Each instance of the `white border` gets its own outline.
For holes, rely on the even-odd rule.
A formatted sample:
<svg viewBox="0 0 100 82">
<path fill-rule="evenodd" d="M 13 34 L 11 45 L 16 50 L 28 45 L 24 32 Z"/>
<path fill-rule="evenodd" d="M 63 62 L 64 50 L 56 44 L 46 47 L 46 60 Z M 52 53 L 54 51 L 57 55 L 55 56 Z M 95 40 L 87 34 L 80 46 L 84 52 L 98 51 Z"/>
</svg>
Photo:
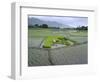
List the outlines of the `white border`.
<svg viewBox="0 0 100 82">
<path fill-rule="evenodd" d="M 93 60 L 94 56 L 93 51 L 94 48 L 92 47 L 94 44 L 95 43 L 90 41 L 96 41 L 94 40 L 95 38 L 95 9 L 93 8 L 77 7 L 73 7 L 69 6 L 66 8 L 54 8 L 50 7 L 50 8 L 42 6 L 43 7 L 33 6 L 35 4 L 23 3 L 13 3 L 12 6 L 12 39 L 12 71 L 12 78 L 17 79 L 26 79 L 30 78 L 47 77 L 59 76 L 68 75 L 83 75 L 90 74 L 95 72 L 95 68 Z M 89 64 L 87 65 L 74 65 L 56 66 L 52 66 L 34 67 L 27 67 L 27 34 L 27 16 L 28 14 L 43 15 L 48 15 L 69 16 L 85 16 L 89 18 L 89 27 L 91 27 L 91 29 L 89 29 L 89 39 L 88 50 Z M 52 12 L 55 11 L 57 12 Z"/>
</svg>

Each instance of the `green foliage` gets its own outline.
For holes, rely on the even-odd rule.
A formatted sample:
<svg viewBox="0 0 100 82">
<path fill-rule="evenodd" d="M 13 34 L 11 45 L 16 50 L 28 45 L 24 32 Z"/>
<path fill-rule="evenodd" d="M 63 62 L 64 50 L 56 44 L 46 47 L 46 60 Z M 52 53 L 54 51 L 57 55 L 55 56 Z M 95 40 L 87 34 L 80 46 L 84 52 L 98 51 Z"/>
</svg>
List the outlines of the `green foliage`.
<svg viewBox="0 0 100 82">
<path fill-rule="evenodd" d="M 43 24 L 39 27 L 44 28 L 48 28 L 48 25 L 47 24 Z"/>
<path fill-rule="evenodd" d="M 54 44 L 63 44 L 67 46 L 72 45 L 74 45 L 75 41 L 73 41 L 62 36 L 48 36 L 44 41 L 43 49 L 44 48 L 52 48 L 50 47 Z"/>
<path fill-rule="evenodd" d="M 54 41 L 58 40 L 57 39 L 57 36 L 49 36 L 44 40 L 44 43 L 43 47 L 46 48 L 51 48 L 52 44 L 53 46 Z"/>
<path fill-rule="evenodd" d="M 48 37 L 44 40 L 44 44 L 43 47 L 46 48 L 51 48 L 52 43 L 53 45 L 52 37 L 48 36 L 50 37 Z"/>
<path fill-rule="evenodd" d="M 39 25 L 37 24 L 33 25 L 36 27 L 39 27 Z"/>
<path fill-rule="evenodd" d="M 80 31 L 81 30 L 85 31 L 83 30 L 88 30 L 88 26 L 81 26 L 80 28 L 80 26 L 75 29 Z"/>
</svg>

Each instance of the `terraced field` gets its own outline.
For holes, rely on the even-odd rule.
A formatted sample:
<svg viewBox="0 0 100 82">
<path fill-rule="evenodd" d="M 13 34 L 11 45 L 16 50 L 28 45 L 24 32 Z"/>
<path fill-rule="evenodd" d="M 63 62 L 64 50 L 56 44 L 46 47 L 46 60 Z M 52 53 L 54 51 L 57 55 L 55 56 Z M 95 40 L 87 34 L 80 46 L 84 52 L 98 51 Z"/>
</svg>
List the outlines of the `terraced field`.
<svg viewBox="0 0 100 82">
<path fill-rule="evenodd" d="M 56 65 L 63 65 L 78 64 L 87 64 L 88 60 L 87 49 L 87 33 L 86 31 L 82 31 L 81 33 L 81 31 L 67 30 L 51 29 L 38 29 L 40 28 L 36 29 L 32 28 L 28 30 L 28 65 L 31 66 L 41 66 Z M 59 48 L 53 49 L 48 49 L 40 48 L 40 46 L 44 40 L 47 36 L 63 36 L 70 39 L 75 41 L 81 44 L 73 46 L 71 46 L 67 47 L 67 46 Z"/>
</svg>

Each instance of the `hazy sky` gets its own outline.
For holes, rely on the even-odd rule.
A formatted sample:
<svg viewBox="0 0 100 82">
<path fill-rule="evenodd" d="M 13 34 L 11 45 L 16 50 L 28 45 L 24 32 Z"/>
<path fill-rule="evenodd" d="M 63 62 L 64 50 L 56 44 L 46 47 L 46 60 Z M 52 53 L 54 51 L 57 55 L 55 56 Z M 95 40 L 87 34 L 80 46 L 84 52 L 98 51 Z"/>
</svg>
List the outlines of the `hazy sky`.
<svg viewBox="0 0 100 82">
<path fill-rule="evenodd" d="M 48 21 L 53 21 L 67 25 L 74 26 L 72 27 L 83 26 L 88 26 L 88 17 L 76 17 L 72 16 L 74 17 L 66 16 L 67 17 L 63 16 L 62 17 L 60 16 L 28 16 L 31 18 L 32 17 L 37 18 L 41 20 Z"/>
</svg>

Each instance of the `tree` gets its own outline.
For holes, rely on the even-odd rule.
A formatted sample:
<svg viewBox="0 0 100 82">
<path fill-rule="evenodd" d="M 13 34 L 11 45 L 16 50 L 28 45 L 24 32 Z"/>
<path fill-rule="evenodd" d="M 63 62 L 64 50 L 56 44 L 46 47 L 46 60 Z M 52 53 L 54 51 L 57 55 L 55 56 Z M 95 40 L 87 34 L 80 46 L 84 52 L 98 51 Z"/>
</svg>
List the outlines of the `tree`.
<svg viewBox="0 0 100 82">
<path fill-rule="evenodd" d="M 44 28 L 48 28 L 48 25 L 46 24 L 42 24 L 41 27 Z"/>
<path fill-rule="evenodd" d="M 39 27 L 39 25 L 37 24 L 33 25 L 36 27 Z"/>
<path fill-rule="evenodd" d="M 75 29 L 77 30 L 88 30 L 88 26 L 80 26 Z"/>
<path fill-rule="evenodd" d="M 28 28 L 33 28 L 35 26 L 29 25 Z"/>
</svg>

